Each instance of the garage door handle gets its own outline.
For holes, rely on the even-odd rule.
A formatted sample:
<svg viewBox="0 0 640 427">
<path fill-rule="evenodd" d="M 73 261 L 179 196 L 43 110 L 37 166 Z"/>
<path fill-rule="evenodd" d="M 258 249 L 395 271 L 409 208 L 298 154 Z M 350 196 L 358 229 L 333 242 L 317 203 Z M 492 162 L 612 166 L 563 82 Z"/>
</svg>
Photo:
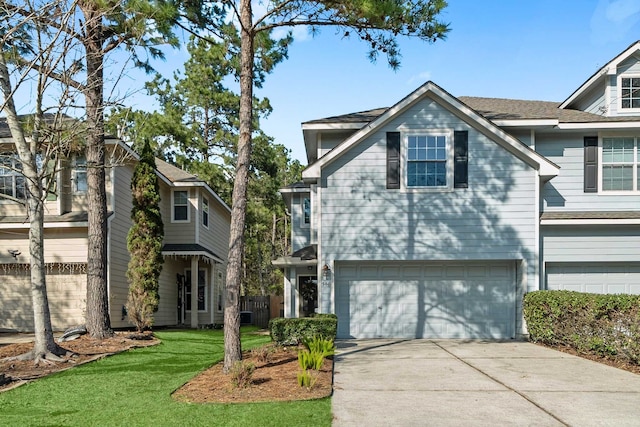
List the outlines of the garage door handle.
<svg viewBox="0 0 640 427">
<path fill-rule="evenodd" d="M 376 307 L 379 309 L 377 310 L 382 310 L 382 307 L 380 306 Z"/>
</svg>

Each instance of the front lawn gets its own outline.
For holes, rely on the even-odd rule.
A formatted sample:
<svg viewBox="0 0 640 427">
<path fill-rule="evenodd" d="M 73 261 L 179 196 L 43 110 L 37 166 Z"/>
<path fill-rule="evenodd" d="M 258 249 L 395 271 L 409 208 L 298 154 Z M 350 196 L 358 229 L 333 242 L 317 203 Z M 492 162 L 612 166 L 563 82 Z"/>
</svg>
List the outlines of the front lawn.
<svg viewBox="0 0 640 427">
<path fill-rule="evenodd" d="M 0 419 L 2 425 L 29 426 L 174 426 L 179 425 L 202 426 L 331 426 L 331 407 L 330 398 L 312 401 L 244 404 L 191 404 L 174 401 L 170 394 L 197 374 L 223 358 L 223 331 L 190 331 L 157 331 L 156 336 L 163 341 L 158 346 L 133 350 L 50 376 L 0 394 Z M 269 337 L 248 333 L 242 333 L 243 350 L 268 342 Z"/>
</svg>

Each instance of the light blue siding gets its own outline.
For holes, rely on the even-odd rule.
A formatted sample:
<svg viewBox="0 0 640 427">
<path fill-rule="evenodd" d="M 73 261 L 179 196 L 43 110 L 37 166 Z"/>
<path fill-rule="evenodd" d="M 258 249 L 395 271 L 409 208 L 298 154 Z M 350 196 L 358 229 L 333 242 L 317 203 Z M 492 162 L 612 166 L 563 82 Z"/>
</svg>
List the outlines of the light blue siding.
<svg viewBox="0 0 640 427">
<path fill-rule="evenodd" d="M 329 132 L 323 133 L 320 139 L 319 144 L 319 151 L 318 156 L 319 158 L 323 156 L 342 142 L 355 132 L 351 130 L 349 131 Z"/>
<path fill-rule="evenodd" d="M 623 194 L 589 193 L 584 193 L 584 134 L 555 134 L 553 135 L 539 135 L 537 139 L 536 148 L 538 152 L 561 167 L 559 175 L 543 186 L 542 194 L 544 211 L 613 211 L 636 210 L 640 205 L 640 194 L 636 193 Z"/>
<path fill-rule="evenodd" d="M 331 189 L 322 193 L 322 255 L 324 259 L 363 260 L 527 259 L 533 262 L 535 250 L 535 224 L 536 220 L 535 187 L 537 183 L 536 172 L 495 143 L 479 133 L 455 116 L 439 107 L 435 102 L 422 101 L 325 168 L 321 187 Z M 386 189 L 386 131 L 435 129 L 469 130 L 469 188 L 440 192 L 408 192 Z"/>
<path fill-rule="evenodd" d="M 640 226 L 611 226 L 595 226 L 545 226 L 541 227 L 542 243 L 542 250 L 545 262 L 580 262 L 584 263 L 595 262 L 640 262 Z"/>
</svg>

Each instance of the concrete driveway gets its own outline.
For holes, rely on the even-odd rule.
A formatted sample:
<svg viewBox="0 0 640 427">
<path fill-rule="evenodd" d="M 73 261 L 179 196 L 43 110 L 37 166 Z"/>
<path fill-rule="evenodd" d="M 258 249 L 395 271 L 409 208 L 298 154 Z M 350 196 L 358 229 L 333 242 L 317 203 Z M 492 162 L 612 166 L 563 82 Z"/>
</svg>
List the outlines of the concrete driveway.
<svg viewBox="0 0 640 427">
<path fill-rule="evenodd" d="M 345 340 L 337 342 L 338 351 L 335 357 L 333 406 L 334 426 L 530 426 L 640 426 L 640 376 L 601 364 L 525 342 L 466 341 L 452 340 Z"/>
</svg>

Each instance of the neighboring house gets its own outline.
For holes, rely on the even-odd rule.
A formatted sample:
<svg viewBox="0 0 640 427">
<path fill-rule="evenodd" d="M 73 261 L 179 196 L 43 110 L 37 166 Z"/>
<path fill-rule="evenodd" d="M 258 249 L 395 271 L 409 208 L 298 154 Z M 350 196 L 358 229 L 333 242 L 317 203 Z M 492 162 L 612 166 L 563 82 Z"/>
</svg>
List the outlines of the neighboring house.
<svg viewBox="0 0 640 427">
<path fill-rule="evenodd" d="M 230 209 L 206 183 L 195 176 L 156 158 L 165 236 L 162 251 L 164 262 L 159 282 L 159 307 L 154 316 L 156 326 L 176 325 L 197 326 L 223 323 L 223 305 L 221 297 L 225 280 L 230 222 Z M 84 323 L 86 291 L 87 238 L 86 164 L 83 155 L 73 155 L 69 158 L 59 159 L 55 187 L 45 204 L 44 242 L 47 288 L 53 328 L 57 330 Z M 138 157 L 120 140 L 106 139 L 108 158 L 116 165 L 107 169 L 106 180 L 108 219 L 107 277 L 111 325 L 116 328 L 132 326 L 125 313 L 128 292 L 127 267 L 130 257 L 126 246 L 127 236 L 131 223 L 132 198 L 130 184 Z M 23 205 L 0 197 L 0 328 L 33 331 L 33 315 L 29 276 L 28 223 Z M 0 166 L 0 192 L 19 199 L 24 198 L 23 178 L 19 172 Z M 13 147 L 6 123 L 0 123 L 0 144 L 3 162 L 16 163 L 18 159 L 10 157 Z"/>
<path fill-rule="evenodd" d="M 293 255 L 273 261 L 285 272 L 285 317 L 304 316 L 314 311 L 338 314 L 338 337 L 515 338 L 527 333 L 521 309 L 524 293 L 540 289 L 564 289 L 600 293 L 640 293 L 640 42 L 635 43 L 595 73 L 563 103 L 468 97 L 457 98 L 429 81 L 392 107 L 305 122 L 302 126 L 309 165 L 303 173 L 303 182 L 281 190 L 292 216 Z M 310 286 L 316 289 L 318 302 L 308 302 L 308 298 Z"/>
</svg>

